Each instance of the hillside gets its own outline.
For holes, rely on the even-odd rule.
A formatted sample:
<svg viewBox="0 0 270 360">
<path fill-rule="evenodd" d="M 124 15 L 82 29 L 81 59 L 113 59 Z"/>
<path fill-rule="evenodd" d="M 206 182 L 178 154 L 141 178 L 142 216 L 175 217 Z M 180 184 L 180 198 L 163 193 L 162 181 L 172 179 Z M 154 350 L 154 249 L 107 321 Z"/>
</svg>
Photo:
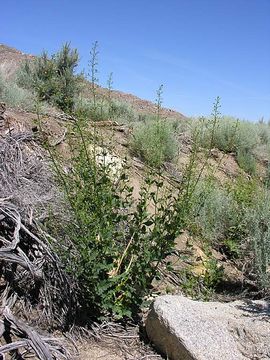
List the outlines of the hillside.
<svg viewBox="0 0 270 360">
<path fill-rule="evenodd" d="M 62 333 L 74 338 L 80 350 L 79 359 L 141 359 L 162 358 L 148 343 L 144 328 L 144 322 L 151 301 L 162 294 L 183 294 L 192 298 L 225 302 L 236 300 L 265 298 L 269 296 L 269 284 L 270 248 L 269 244 L 270 212 L 269 170 L 270 128 L 266 123 L 254 124 L 221 115 L 219 99 L 215 102 L 212 118 L 189 119 L 180 113 L 120 91 L 105 89 L 80 78 L 79 94 L 72 96 L 72 111 L 68 112 L 57 106 L 61 90 L 46 99 L 38 98 L 38 91 L 18 83 L 14 75 L 25 59 L 32 61 L 36 58 L 4 45 L 0 45 L 0 254 L 4 263 L 1 279 L 0 294 L 5 311 L 0 314 L 7 326 L 8 338 L 3 336 L 1 346 L 25 347 L 25 341 L 29 341 L 28 353 L 34 352 L 38 358 L 74 359 L 72 343 L 59 338 Z M 57 77 L 52 84 L 62 85 Z M 73 79 L 76 85 L 76 75 L 72 73 Z"/>
<path fill-rule="evenodd" d="M 14 48 L 7 46 L 3 44 L 0 44 L 0 65 L 1 71 L 2 71 L 8 75 L 8 77 L 12 77 L 22 62 L 28 60 L 30 61 L 33 60 L 34 56 L 29 54 L 25 54 L 18 50 Z"/>
<path fill-rule="evenodd" d="M 32 61 L 36 58 L 34 55 L 22 53 L 22 52 L 16 49 L 0 43 L 0 71 L 4 72 L 10 78 L 14 75 L 20 66 L 24 61 Z M 115 90 L 112 90 L 112 95 L 113 99 L 126 103 L 131 105 L 136 112 L 144 114 L 155 113 L 156 109 L 154 104 L 150 101 L 144 100 L 134 95 Z M 182 114 L 178 112 L 171 109 L 167 109 L 163 108 L 163 115 L 170 118 L 174 118 L 185 119 L 186 117 Z M 99 86 L 98 91 L 102 96 L 107 90 Z M 88 92 L 86 89 L 86 93 Z"/>
</svg>

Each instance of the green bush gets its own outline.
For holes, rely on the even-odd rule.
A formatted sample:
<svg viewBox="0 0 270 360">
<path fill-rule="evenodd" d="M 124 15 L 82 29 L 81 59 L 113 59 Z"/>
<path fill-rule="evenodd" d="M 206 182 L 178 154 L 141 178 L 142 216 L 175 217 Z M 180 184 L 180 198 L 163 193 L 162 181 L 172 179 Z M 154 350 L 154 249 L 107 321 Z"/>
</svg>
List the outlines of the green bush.
<svg viewBox="0 0 270 360">
<path fill-rule="evenodd" d="M 175 156 L 177 152 L 177 144 L 172 125 L 164 120 L 161 120 L 156 118 L 153 120 L 149 120 L 143 123 L 139 123 L 136 128 L 135 126 L 133 137 L 131 143 L 131 148 L 134 153 L 135 154 L 140 157 L 148 164 L 155 167 L 159 167 L 166 161 L 171 161 Z"/>
<path fill-rule="evenodd" d="M 27 62 L 23 64 L 21 68 L 18 72 L 17 78 L 18 84 L 28 89 L 34 89 L 36 92 L 40 100 L 49 102 L 57 106 L 64 111 L 69 112 L 73 111 L 74 105 L 74 100 L 75 96 L 78 92 L 78 78 L 75 74 L 75 69 L 78 64 L 79 56 L 77 50 L 72 50 L 67 42 L 59 52 L 49 57 L 47 53 L 43 51 L 42 55 L 32 62 L 31 63 Z"/>
<path fill-rule="evenodd" d="M 20 87 L 30 90 L 28 89 L 33 89 L 34 78 L 33 77 L 33 67 L 35 62 L 37 62 L 37 60 L 30 62 L 29 60 L 25 60 L 27 61 L 23 62 L 16 72 L 14 80 Z"/>
<path fill-rule="evenodd" d="M 263 181 L 266 188 L 269 189 L 270 187 L 270 164 L 267 165 L 267 166 L 265 175 Z"/>
<path fill-rule="evenodd" d="M 269 292 L 270 286 L 270 193 L 268 189 L 263 189 L 261 184 L 254 180 L 247 180 L 241 177 L 234 182 L 222 187 L 212 180 L 207 180 L 201 181 L 193 195 L 192 209 L 189 214 L 189 229 L 198 236 L 200 236 L 207 242 L 205 243 L 223 252 L 230 258 L 239 258 L 242 264 L 245 263 L 247 268 L 248 274 L 257 284 L 259 288 Z"/>
<path fill-rule="evenodd" d="M 134 112 L 132 108 L 127 104 L 119 101 L 113 100 L 111 100 L 108 105 L 108 118 L 112 120 L 122 120 L 125 122 L 129 122 L 127 123 L 134 121 L 136 117 Z"/>
<path fill-rule="evenodd" d="M 220 149 L 225 152 L 229 152 L 234 151 L 235 147 L 235 135 L 237 126 L 237 122 L 229 120 L 222 118 L 218 118 L 214 131 L 212 131 L 212 119 L 201 118 L 199 121 L 199 126 L 201 127 L 200 131 L 200 135 L 198 139 L 200 146 L 207 148 L 211 147 Z M 196 121 L 194 126 L 198 126 Z"/>
<path fill-rule="evenodd" d="M 244 209 L 242 208 L 252 207 L 254 203 L 256 203 L 257 199 L 257 195 L 260 191 L 260 185 L 257 181 L 256 179 L 252 179 L 248 180 L 245 176 L 240 176 L 236 178 L 234 182 L 230 183 L 227 184 L 226 188 L 228 193 L 230 193 L 239 208 Z"/>
</svg>

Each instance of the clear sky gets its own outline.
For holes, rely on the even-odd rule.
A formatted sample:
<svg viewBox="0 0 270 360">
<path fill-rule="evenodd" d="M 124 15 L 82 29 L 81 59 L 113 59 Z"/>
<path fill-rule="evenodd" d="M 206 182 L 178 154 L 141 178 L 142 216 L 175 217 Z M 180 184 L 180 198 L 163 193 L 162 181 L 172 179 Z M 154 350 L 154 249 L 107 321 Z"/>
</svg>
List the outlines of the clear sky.
<svg viewBox="0 0 270 360">
<path fill-rule="evenodd" d="M 78 48 L 81 58 L 81 67 L 87 69 L 90 48 L 95 40 L 99 42 L 99 59 L 100 83 L 104 85 L 109 73 L 113 72 L 115 89 L 131 93 L 143 98 L 154 100 L 156 90 L 160 84 L 164 84 L 164 105 L 178 110 L 187 115 L 209 115 L 215 97 L 220 95 L 222 102 L 222 113 L 252 120 L 257 120 L 263 116 L 266 120 L 270 119 L 270 0 L 94 0 L 9 0 L 1 2 L 0 42 L 15 47 L 24 52 L 35 54 L 40 54 L 43 49 L 53 52 L 57 51 L 65 41 L 70 41 L 72 46 Z"/>
</svg>

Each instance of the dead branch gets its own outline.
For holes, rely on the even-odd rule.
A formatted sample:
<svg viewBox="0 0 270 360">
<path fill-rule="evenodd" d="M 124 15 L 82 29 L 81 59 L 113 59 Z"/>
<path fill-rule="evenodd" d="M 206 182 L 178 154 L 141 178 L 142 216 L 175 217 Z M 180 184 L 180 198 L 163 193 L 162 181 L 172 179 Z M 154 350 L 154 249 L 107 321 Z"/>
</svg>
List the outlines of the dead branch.
<svg viewBox="0 0 270 360">
<path fill-rule="evenodd" d="M 72 303 L 75 311 L 76 306 L 73 302 L 75 298 L 73 293 L 72 282 L 63 271 L 60 260 L 52 249 L 46 238 L 45 232 L 40 238 L 21 221 L 20 215 L 12 203 L 4 200 L 0 200 L 0 215 L 4 215 L 0 221 L 0 260 L 2 263 L 2 277 L 6 284 L 9 284 L 11 290 L 9 295 L 12 295 L 15 287 L 19 291 L 21 299 L 25 302 L 25 306 L 28 308 L 32 307 L 29 297 L 29 293 L 36 292 L 34 302 L 41 305 L 43 311 L 38 318 L 37 323 L 44 323 L 45 319 L 48 325 L 57 324 L 61 327 L 65 326 L 68 317 L 71 317 L 72 307 Z M 3 295 L 4 294 L 0 294 L 0 299 Z"/>
<path fill-rule="evenodd" d="M 15 317 L 12 313 L 10 309 L 6 306 L 3 310 L 1 316 L 2 317 L 1 324 L 4 330 L 9 337 L 16 337 L 22 340 L 16 340 L 9 343 L 0 347 L 0 353 L 4 354 L 11 351 L 16 351 L 20 348 L 25 348 L 28 352 L 32 352 L 41 360 L 45 360 L 62 359 L 66 360 L 71 359 L 70 355 L 57 339 L 53 338 L 49 338 L 41 335 L 33 328 L 27 325 Z"/>
</svg>

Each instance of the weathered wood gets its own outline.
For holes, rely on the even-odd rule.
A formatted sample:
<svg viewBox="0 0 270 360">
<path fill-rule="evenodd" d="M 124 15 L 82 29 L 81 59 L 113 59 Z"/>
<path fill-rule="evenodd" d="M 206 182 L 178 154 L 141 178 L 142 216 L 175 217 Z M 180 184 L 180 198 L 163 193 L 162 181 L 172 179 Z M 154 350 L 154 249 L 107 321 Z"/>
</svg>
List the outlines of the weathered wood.
<svg viewBox="0 0 270 360">
<path fill-rule="evenodd" d="M 22 347 L 27 349 L 30 352 L 34 352 L 38 359 L 43 360 L 52 360 L 57 358 L 67 360 L 71 358 L 69 353 L 65 349 L 57 339 L 53 338 L 46 337 L 41 335 L 33 328 L 24 323 L 13 315 L 10 309 L 6 306 L 1 314 L 3 319 L 1 323 L 4 327 L 4 331 L 9 334 L 16 337 L 21 339 L 9 343 L 0 347 L 0 354 L 8 353 L 8 352 L 17 350 Z"/>
<path fill-rule="evenodd" d="M 4 102 L 0 102 L 0 129 L 4 127 L 5 127 L 6 119 L 5 113 L 6 109 L 6 104 Z"/>
</svg>

